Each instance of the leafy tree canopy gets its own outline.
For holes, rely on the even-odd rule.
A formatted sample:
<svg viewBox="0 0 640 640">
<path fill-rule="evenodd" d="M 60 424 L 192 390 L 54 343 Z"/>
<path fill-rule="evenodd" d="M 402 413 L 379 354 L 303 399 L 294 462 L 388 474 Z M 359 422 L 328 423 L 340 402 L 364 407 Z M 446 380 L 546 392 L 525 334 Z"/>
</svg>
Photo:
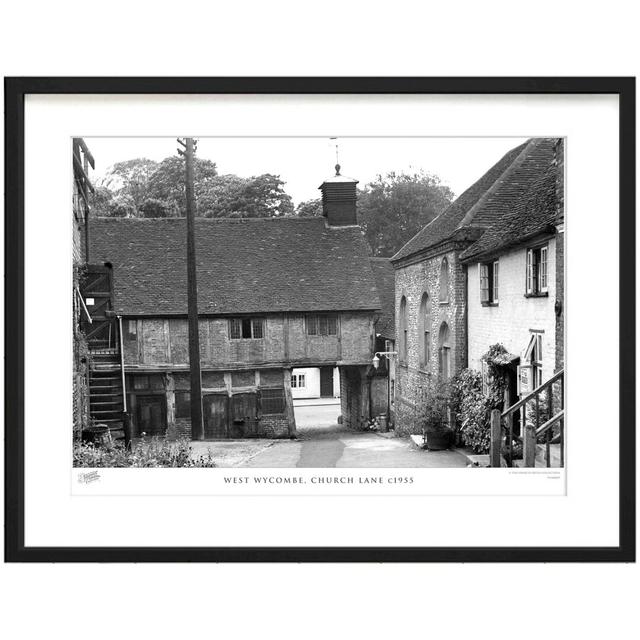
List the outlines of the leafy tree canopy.
<svg viewBox="0 0 640 640">
<path fill-rule="evenodd" d="M 98 185 L 92 199 L 92 211 L 95 216 L 170 217 L 186 215 L 184 159 L 179 156 L 171 156 L 159 162 L 141 158 L 116 163 Z M 196 158 L 194 169 L 194 190 L 198 215 L 205 217 L 269 217 L 293 214 L 294 207 L 291 198 L 284 190 L 284 183 L 278 175 L 268 174 L 246 178 L 234 175 L 218 175 L 216 164 L 209 160 Z"/>
<path fill-rule="evenodd" d="M 295 215 L 299 217 L 316 217 L 322 215 L 322 202 L 320 198 L 317 198 L 306 201 L 299 203 L 295 210 Z"/>
<path fill-rule="evenodd" d="M 448 206 L 454 197 L 450 188 L 442 184 L 437 176 L 421 171 L 413 173 L 401 172 L 390 172 L 383 176 L 379 175 L 374 181 L 366 185 L 358 194 L 358 219 L 375 256 L 389 257 L 396 253 L 401 247 Z"/>
<path fill-rule="evenodd" d="M 291 215 L 294 209 L 292 199 L 284 190 L 284 183 L 277 175 L 269 174 L 245 178 L 231 174 L 217 176 L 207 181 L 205 192 L 197 199 L 198 215 L 206 217 L 245 217 L 249 218 Z"/>
</svg>

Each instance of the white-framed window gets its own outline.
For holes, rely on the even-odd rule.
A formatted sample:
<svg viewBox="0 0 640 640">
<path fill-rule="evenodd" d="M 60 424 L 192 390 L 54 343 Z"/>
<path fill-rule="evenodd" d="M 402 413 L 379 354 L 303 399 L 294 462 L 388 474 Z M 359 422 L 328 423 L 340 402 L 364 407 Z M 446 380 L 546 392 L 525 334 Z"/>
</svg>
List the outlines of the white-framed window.
<svg viewBox="0 0 640 640">
<path fill-rule="evenodd" d="M 240 317 L 229 319 L 229 336 L 231 340 L 248 339 L 262 339 L 264 336 L 264 318 Z"/>
<path fill-rule="evenodd" d="M 291 379 L 291 388 L 306 388 L 306 374 L 292 374 Z"/>
<path fill-rule="evenodd" d="M 539 295 L 548 293 L 548 244 L 540 247 L 527 249 L 526 258 L 526 295 Z"/>
<path fill-rule="evenodd" d="M 499 260 L 487 263 L 481 263 L 479 266 L 480 288 L 480 299 L 482 304 L 497 304 L 499 299 Z"/>
</svg>

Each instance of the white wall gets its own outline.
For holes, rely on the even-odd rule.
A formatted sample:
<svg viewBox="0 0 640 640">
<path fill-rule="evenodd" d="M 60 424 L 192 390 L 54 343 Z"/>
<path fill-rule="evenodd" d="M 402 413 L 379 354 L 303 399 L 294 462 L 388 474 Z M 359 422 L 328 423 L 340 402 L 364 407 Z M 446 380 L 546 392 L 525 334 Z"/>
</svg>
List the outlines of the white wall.
<svg viewBox="0 0 640 640">
<path fill-rule="evenodd" d="M 318 398 L 321 396 L 320 377 L 320 368 L 294 368 L 291 375 L 304 374 L 306 385 L 304 388 L 292 387 L 292 395 L 293 399 L 304 398 Z M 340 398 L 340 383 L 339 368 L 333 367 L 333 398 Z"/>
<path fill-rule="evenodd" d="M 292 399 L 305 398 L 315 398 L 320 397 L 320 368 L 294 368 L 292 371 L 292 375 L 299 375 L 301 374 L 305 376 L 305 387 L 292 387 Z"/>
<path fill-rule="evenodd" d="M 334 367 L 333 372 L 333 394 L 334 398 L 340 398 L 340 378 L 339 371 L 338 367 Z"/>
<path fill-rule="evenodd" d="M 543 363 L 543 380 L 553 376 L 555 363 L 555 239 L 550 239 L 548 246 L 548 297 L 534 298 L 525 298 L 525 289 L 526 249 L 520 249 L 501 255 L 499 259 L 499 302 L 497 306 L 483 307 L 480 300 L 479 274 L 478 263 L 468 265 L 468 366 L 481 371 L 480 359 L 492 344 L 502 343 L 509 352 L 515 355 L 522 356 L 529 343 L 532 330 L 544 330 L 542 341 Z"/>
</svg>

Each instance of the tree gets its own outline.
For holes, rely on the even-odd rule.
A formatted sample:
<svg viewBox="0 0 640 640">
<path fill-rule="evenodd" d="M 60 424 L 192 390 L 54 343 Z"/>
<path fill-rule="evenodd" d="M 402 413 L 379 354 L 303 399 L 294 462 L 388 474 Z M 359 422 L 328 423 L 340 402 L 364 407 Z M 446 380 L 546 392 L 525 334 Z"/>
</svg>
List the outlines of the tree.
<svg viewBox="0 0 640 640">
<path fill-rule="evenodd" d="M 366 185 L 358 194 L 358 218 L 374 256 L 390 257 L 395 253 L 409 240 L 448 206 L 453 198 L 453 192 L 446 186 L 442 185 L 439 178 L 423 171 L 413 173 L 397 172 L 389 172 L 385 176 L 379 175 L 376 180 Z"/>
<path fill-rule="evenodd" d="M 298 204 L 295 210 L 295 216 L 302 217 L 315 217 L 322 216 L 322 202 L 320 198 L 317 198 L 302 202 Z"/>
<path fill-rule="evenodd" d="M 96 186 L 94 192 L 89 194 L 89 204 L 91 217 L 104 217 L 111 216 L 110 205 L 113 198 L 113 194 L 106 186 Z"/>
<path fill-rule="evenodd" d="M 146 218 L 159 218 L 176 217 L 179 215 L 179 211 L 174 202 L 168 202 L 154 198 L 147 198 L 138 208 L 138 216 Z"/>
<path fill-rule="evenodd" d="M 137 212 L 132 196 L 125 194 L 118 194 L 111 199 L 108 206 L 108 215 L 112 217 L 135 217 Z"/>
<path fill-rule="evenodd" d="M 247 218 L 284 216 L 292 214 L 294 209 L 291 198 L 284 190 L 284 183 L 278 175 L 266 174 L 245 178 L 231 174 L 214 176 L 203 183 L 201 193 L 197 198 L 198 215 L 205 217 L 243 217 Z"/>
<path fill-rule="evenodd" d="M 102 186 L 104 186 L 114 193 L 125 194 L 132 197 L 136 207 L 139 207 L 142 202 L 149 196 L 149 185 L 150 177 L 157 168 L 158 164 L 157 162 L 144 158 L 138 158 L 117 163 L 112 166 L 108 174 L 102 182 Z"/>
<path fill-rule="evenodd" d="M 184 160 L 178 156 L 171 156 L 161 161 L 149 177 L 149 192 L 147 196 L 170 203 L 175 203 L 181 216 L 185 216 L 185 175 Z M 217 176 L 216 164 L 209 160 L 196 158 L 194 165 L 194 189 L 196 200 L 208 191 L 210 181 Z"/>
</svg>

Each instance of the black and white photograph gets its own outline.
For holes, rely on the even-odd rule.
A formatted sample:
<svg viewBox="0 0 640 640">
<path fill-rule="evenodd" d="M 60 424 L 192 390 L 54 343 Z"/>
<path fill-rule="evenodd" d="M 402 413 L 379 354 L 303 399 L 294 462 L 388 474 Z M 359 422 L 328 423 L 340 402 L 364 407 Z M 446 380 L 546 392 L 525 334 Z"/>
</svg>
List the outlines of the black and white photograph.
<svg viewBox="0 0 640 640">
<path fill-rule="evenodd" d="M 74 191 L 68 214 L 73 226 L 73 466 L 80 468 L 131 467 L 281 468 L 352 469 L 463 468 L 473 475 L 479 467 L 564 469 L 567 459 L 565 401 L 565 140 L 562 136 L 446 137 L 208 137 L 103 137 L 87 135 L 69 140 Z M 331 482 L 327 474 L 306 481 Z"/>
<path fill-rule="evenodd" d="M 132 560 L 411 561 L 627 559 L 632 516 L 628 478 L 633 460 L 629 386 L 635 373 L 625 350 L 635 339 L 624 320 L 632 316 L 630 187 L 629 84 L 622 79 L 506 79 L 386 81 L 354 78 L 344 81 L 271 79 L 14 81 L 14 95 L 30 88 L 15 115 L 17 162 L 7 165 L 17 190 L 9 190 L 9 298 L 14 314 L 6 315 L 10 367 L 26 375 L 7 377 L 17 431 L 9 433 L 7 466 L 16 490 L 10 540 L 17 557 Z M 602 295 L 608 296 L 606 335 L 595 350 L 595 310 Z M 612 270 L 594 268 L 596 252 L 608 258 Z M 54 310 L 42 331 L 42 309 Z"/>
</svg>

